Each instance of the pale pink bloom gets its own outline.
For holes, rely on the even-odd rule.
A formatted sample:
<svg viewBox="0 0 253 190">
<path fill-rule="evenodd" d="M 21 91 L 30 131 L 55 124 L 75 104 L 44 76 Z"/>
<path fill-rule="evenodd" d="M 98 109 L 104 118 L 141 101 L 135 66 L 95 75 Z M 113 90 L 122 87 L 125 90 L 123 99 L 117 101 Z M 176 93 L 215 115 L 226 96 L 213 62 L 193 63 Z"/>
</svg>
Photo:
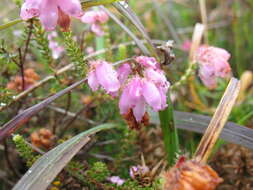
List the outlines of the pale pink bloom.
<svg viewBox="0 0 253 190">
<path fill-rule="evenodd" d="M 125 114 L 130 110 L 128 109 L 132 109 L 137 122 L 141 121 L 146 111 L 146 103 L 152 107 L 155 111 L 157 111 L 161 110 L 164 105 L 162 105 L 162 96 L 161 92 L 152 81 L 150 81 L 145 78 L 141 78 L 137 76 L 133 78 L 132 78 L 123 90 L 119 103 L 120 112 L 123 116 Z"/>
<path fill-rule="evenodd" d="M 59 45 L 58 42 L 54 41 L 50 41 L 49 44 L 49 48 L 50 48 L 52 52 L 52 56 L 54 59 L 58 59 L 62 54 L 64 51 L 64 47 Z"/>
<path fill-rule="evenodd" d="M 230 55 L 226 50 L 219 48 L 216 47 L 204 45 L 197 49 L 196 58 L 199 64 L 199 73 L 200 77 L 203 82 L 208 88 L 212 89 L 216 87 L 216 77 L 219 77 L 224 78 L 230 76 L 231 72 L 231 68 L 228 62 Z"/>
<path fill-rule="evenodd" d="M 111 176 L 113 177 L 109 177 L 108 180 L 112 183 L 118 185 L 116 186 L 120 186 L 124 184 L 125 180 L 120 178 L 119 176 Z"/>
<path fill-rule="evenodd" d="M 154 69 L 159 69 L 159 65 L 155 58 L 153 57 L 141 56 L 139 56 L 135 58 L 135 61 L 145 67 L 150 67 Z"/>
<path fill-rule="evenodd" d="M 91 47 L 87 47 L 85 50 L 87 54 L 91 54 L 95 52 L 93 47 L 89 46 Z"/>
<path fill-rule="evenodd" d="M 79 0 L 25 0 L 25 1 L 21 8 L 21 12 L 20 15 L 23 20 L 26 20 L 30 19 L 34 17 L 39 17 L 39 18 L 46 30 L 54 30 L 56 26 L 58 21 L 64 21 L 68 22 L 68 17 L 71 16 L 78 18 L 80 18 L 83 14 L 83 12 L 81 8 L 81 4 Z"/>
<path fill-rule="evenodd" d="M 143 174 L 144 175 L 150 171 L 148 167 L 147 166 L 143 166 L 137 165 L 138 166 L 134 166 L 130 167 L 130 169 L 129 174 L 132 179 L 135 179 L 135 174 Z"/>
<path fill-rule="evenodd" d="M 185 40 L 182 45 L 181 47 L 183 51 L 188 52 L 190 51 L 192 43 L 190 40 Z"/>
<path fill-rule="evenodd" d="M 56 32 L 52 32 L 48 34 L 49 45 L 49 49 L 50 48 L 52 52 L 52 56 L 54 59 L 58 59 L 64 51 L 64 47 L 59 45 L 60 44 L 56 41 L 55 40 L 54 38 L 58 36 Z"/>
<path fill-rule="evenodd" d="M 123 65 L 119 66 L 117 70 L 118 78 L 121 84 L 122 84 L 127 80 L 130 73 L 132 72 L 131 67 L 128 63 L 124 63 L 126 64 L 121 64 Z"/>
<path fill-rule="evenodd" d="M 120 83 L 117 77 L 117 72 L 116 72 L 111 64 L 105 61 L 92 61 L 91 63 L 90 61 L 91 68 L 89 73 L 88 74 L 88 83 L 91 88 L 93 91 L 98 90 L 99 86 L 101 86 L 105 89 L 107 93 L 111 94 L 115 94 L 118 91 L 120 87 Z"/>
<path fill-rule="evenodd" d="M 95 33 L 97 36 L 101 36 L 104 35 L 104 31 L 102 30 L 101 25 L 102 24 L 108 21 L 109 17 L 107 13 L 103 11 L 99 10 L 97 11 L 89 11 L 84 14 L 81 19 L 82 22 L 89 24 L 91 24 L 91 31 Z"/>
</svg>

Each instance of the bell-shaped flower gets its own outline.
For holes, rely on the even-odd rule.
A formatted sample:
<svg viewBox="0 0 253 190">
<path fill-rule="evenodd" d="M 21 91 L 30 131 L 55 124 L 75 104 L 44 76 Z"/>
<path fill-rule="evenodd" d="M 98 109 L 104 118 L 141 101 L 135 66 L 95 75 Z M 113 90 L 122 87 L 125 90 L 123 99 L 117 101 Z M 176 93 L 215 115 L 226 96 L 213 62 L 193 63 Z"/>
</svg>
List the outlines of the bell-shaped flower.
<svg viewBox="0 0 253 190">
<path fill-rule="evenodd" d="M 119 89 L 120 87 L 120 83 L 118 79 L 117 72 L 116 72 L 111 64 L 105 61 L 92 61 L 91 63 L 90 61 L 91 68 L 89 73 L 88 74 L 88 83 L 89 85 L 93 91 L 98 90 L 99 86 L 101 86 L 105 89 L 107 93 L 112 94 L 116 93 Z"/>
<path fill-rule="evenodd" d="M 146 104 L 147 104 L 153 108 L 153 110 L 158 111 L 166 107 L 166 102 L 165 100 L 165 105 L 163 105 L 164 101 L 163 102 L 164 95 L 166 98 L 166 94 L 155 85 L 155 83 L 145 78 L 141 78 L 138 76 L 136 76 L 130 80 L 123 90 L 119 103 L 120 113 L 123 115 L 128 113 L 129 109 L 132 109 L 133 111 L 134 116 L 137 122 L 141 121 L 146 111 Z"/>
<path fill-rule="evenodd" d="M 203 82 L 208 88 L 212 89 L 216 87 L 216 78 L 219 77 L 224 78 L 230 76 L 231 72 L 231 68 L 228 62 L 230 55 L 226 50 L 219 48 L 216 47 L 204 45 L 199 48 L 198 49 L 196 55 L 196 60 L 198 61 L 199 65 L 199 73 L 200 77 Z"/>
<path fill-rule="evenodd" d="M 104 35 L 104 31 L 102 29 L 101 24 L 102 24 L 108 21 L 109 17 L 107 13 L 101 10 L 97 10 L 99 11 L 89 11 L 84 14 L 81 19 L 82 22 L 89 24 L 91 24 L 91 31 L 95 33 L 97 36 L 101 36 Z"/>
<path fill-rule="evenodd" d="M 61 26 L 64 26 L 65 31 L 67 26 L 68 27 L 70 21 L 69 18 L 71 16 L 78 18 L 80 18 L 83 14 L 83 12 L 81 8 L 81 4 L 79 0 L 25 0 L 21 8 L 21 12 L 20 15 L 23 20 L 27 20 L 32 18 L 35 17 L 39 17 L 40 20 L 42 24 L 46 30 L 54 30 L 58 22 Z"/>
</svg>

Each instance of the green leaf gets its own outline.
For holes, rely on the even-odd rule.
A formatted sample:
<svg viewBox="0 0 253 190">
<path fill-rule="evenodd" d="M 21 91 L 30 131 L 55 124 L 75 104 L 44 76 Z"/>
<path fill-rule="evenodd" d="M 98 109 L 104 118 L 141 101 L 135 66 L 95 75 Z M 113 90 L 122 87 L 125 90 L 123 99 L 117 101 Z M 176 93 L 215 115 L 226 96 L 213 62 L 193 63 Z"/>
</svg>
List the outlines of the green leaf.
<svg viewBox="0 0 253 190">
<path fill-rule="evenodd" d="M 82 10 L 83 8 L 84 10 L 94 6 L 104 5 L 113 3 L 118 1 L 120 0 L 86 0 L 81 2 L 82 6 Z"/>
<path fill-rule="evenodd" d="M 85 131 L 65 142 L 59 145 L 45 154 L 35 162 L 31 168 L 27 172 L 19 181 L 12 190 L 22 190 L 20 189 L 31 190 L 35 189 L 38 190 L 45 190 L 50 184 L 58 174 L 67 164 L 72 158 L 84 145 L 88 143 L 90 139 L 89 136 L 94 134 L 100 131 L 110 129 L 117 126 L 114 124 L 103 124 Z"/>
<path fill-rule="evenodd" d="M 0 31 L 6 29 L 19 23 L 23 21 L 22 19 L 17 19 L 12 21 L 11 21 L 5 24 L 0 25 Z"/>
</svg>

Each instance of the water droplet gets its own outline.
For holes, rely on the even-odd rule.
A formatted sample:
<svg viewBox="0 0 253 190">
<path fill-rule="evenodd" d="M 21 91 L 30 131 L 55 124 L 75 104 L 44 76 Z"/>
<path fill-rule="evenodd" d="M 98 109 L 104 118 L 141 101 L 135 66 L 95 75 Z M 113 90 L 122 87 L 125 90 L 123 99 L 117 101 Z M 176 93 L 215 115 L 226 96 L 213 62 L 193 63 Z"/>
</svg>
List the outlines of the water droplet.
<svg viewBox="0 0 253 190">
<path fill-rule="evenodd" d="M 119 1 L 119 3 L 123 6 L 125 7 L 123 8 L 128 8 L 129 5 L 128 4 L 126 1 Z"/>
</svg>

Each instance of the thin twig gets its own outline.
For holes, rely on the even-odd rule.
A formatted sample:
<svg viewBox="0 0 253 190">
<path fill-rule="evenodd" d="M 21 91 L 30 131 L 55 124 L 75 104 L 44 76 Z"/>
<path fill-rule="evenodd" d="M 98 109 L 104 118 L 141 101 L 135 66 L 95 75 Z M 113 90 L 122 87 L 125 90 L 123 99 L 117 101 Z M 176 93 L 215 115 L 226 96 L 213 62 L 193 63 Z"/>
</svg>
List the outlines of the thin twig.
<svg viewBox="0 0 253 190">
<path fill-rule="evenodd" d="M 25 63 L 26 57 L 28 52 L 29 46 L 31 39 L 33 27 L 33 19 L 30 19 L 29 31 L 26 42 L 25 47 L 24 54 L 23 52 L 22 62 Z"/>
</svg>

